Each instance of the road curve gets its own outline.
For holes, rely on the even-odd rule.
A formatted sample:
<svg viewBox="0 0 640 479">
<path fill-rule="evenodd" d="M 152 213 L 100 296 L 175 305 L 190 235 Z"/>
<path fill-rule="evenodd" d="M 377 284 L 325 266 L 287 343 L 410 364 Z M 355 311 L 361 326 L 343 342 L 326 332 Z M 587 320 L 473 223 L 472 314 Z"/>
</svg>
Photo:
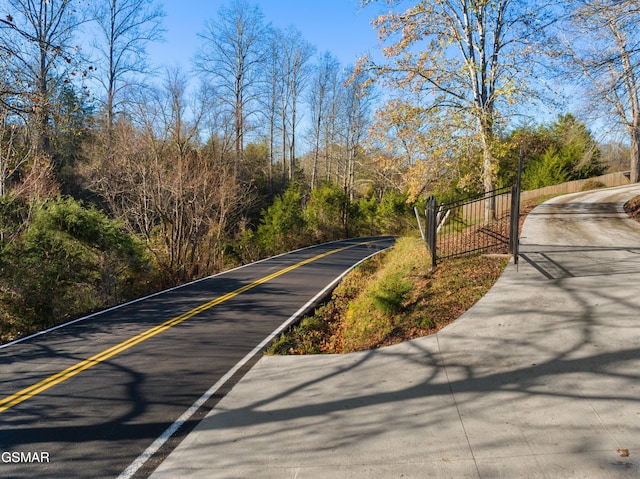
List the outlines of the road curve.
<svg viewBox="0 0 640 479">
<path fill-rule="evenodd" d="M 95 478 L 118 477 L 134 462 L 135 466 L 126 473 L 129 478 L 145 463 L 151 447 L 169 449 L 164 442 L 183 423 L 187 431 L 247 369 L 273 334 L 281 329 L 313 302 L 355 264 L 393 244 L 392 237 L 377 237 L 330 243 L 300 250 L 246 266 L 114 308 L 35 336 L 0 347 L 0 477 L 23 478 Z"/>
<path fill-rule="evenodd" d="M 623 272 L 624 268 L 630 269 L 635 268 L 635 261 L 625 261 L 637 258 L 638 238 L 638 224 L 628 220 L 623 208 L 624 203 L 632 196 L 638 186 L 630 186 L 592 191 L 556 197 L 541 205 L 528 215 L 521 238 L 520 252 L 522 257 L 549 279 L 558 279 L 584 276 L 590 274 L 613 274 Z"/>
<path fill-rule="evenodd" d="M 619 220 L 628 218 L 622 206 L 634 193 L 636 186 L 604 189 L 560 196 L 552 199 L 536 208 L 527 218 L 527 226 L 523 244 L 535 244 L 536 241 L 544 239 L 545 244 L 555 244 L 572 246 L 588 244 L 594 246 L 623 246 L 637 247 L 637 229 L 635 223 Z"/>
</svg>

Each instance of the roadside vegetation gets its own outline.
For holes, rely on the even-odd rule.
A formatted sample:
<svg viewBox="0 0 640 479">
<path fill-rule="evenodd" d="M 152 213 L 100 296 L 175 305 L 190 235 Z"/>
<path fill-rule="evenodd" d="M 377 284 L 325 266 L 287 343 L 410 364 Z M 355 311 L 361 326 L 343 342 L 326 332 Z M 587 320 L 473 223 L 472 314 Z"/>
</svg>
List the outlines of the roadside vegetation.
<svg viewBox="0 0 640 479">
<path fill-rule="evenodd" d="M 433 270 L 423 240 L 413 236 L 406 236 L 399 239 L 393 248 L 368 260 L 348 274 L 332 293 L 330 299 L 311 314 L 275 339 L 265 353 L 272 355 L 329 354 L 372 349 L 432 334 L 459 317 L 484 296 L 497 280 L 508 263 L 508 257 L 476 255 L 450 259 L 442 262 Z M 521 205 L 520 228 L 530 211 L 554 195 L 543 195 L 525 202 Z M 640 222 L 640 195 L 626 203 L 623 208 L 630 217 Z M 601 189 L 604 185 L 596 181 L 587 181 L 582 190 Z"/>
<path fill-rule="evenodd" d="M 332 293 L 330 299 L 305 318 L 274 340 L 265 354 L 282 355 L 346 353 L 377 348 L 435 333 L 471 308 L 493 286 L 508 264 L 509 257 L 504 255 L 484 255 L 478 254 L 449 259 L 438 263 L 435 269 L 431 269 L 431 259 L 422 239 L 414 236 L 404 236 L 390 249 L 371 258 L 346 275 Z M 550 198 L 550 196 L 540 196 L 521 204 L 520 227 L 533 208 Z"/>
<path fill-rule="evenodd" d="M 124 302 L 167 286 L 198 277 L 197 269 L 185 275 L 185 269 L 190 263 L 179 260 L 171 268 L 171 252 L 163 248 L 159 231 L 148 239 L 126 227 L 121 220 L 110 218 L 104 211 L 89 203 L 59 195 L 48 198 L 33 199 L 5 196 L 0 199 L 0 342 L 6 342 L 88 313 Z M 346 200 L 343 190 L 338 185 L 325 185 L 314 190 L 304 203 L 299 187 L 291 187 L 260 215 L 259 225 L 238 235 L 236 245 L 228 244 L 224 264 L 228 267 L 316 243 L 340 239 L 349 236 L 364 236 L 382 233 L 395 234 L 409 229 L 414 215 L 403 194 L 385 193 L 380 200 L 364 197 L 352 202 Z M 201 269 L 203 273 L 216 272 L 222 265 L 212 269 Z"/>
<path fill-rule="evenodd" d="M 152 259 L 139 238 L 128 233 L 118 221 L 110 219 L 100 210 L 69 198 L 55 197 L 39 203 L 4 197 L 0 201 L 0 216 L 2 220 L 2 237 L 0 243 L 0 340 L 4 342 L 60 323 L 70 319 L 145 294 L 154 283 L 155 270 Z"/>
<path fill-rule="evenodd" d="M 403 236 L 389 252 L 378 255 L 357 268 L 346 277 L 334 291 L 330 300 L 289 332 L 281 335 L 268 349 L 267 354 L 298 354 L 343 353 L 376 348 L 393 344 L 409 339 L 432 334 L 458 317 L 482 297 L 495 282 L 507 264 L 507 259 L 498 257 L 473 256 L 446 260 L 432 270 L 429 256 L 421 238 Z"/>
</svg>

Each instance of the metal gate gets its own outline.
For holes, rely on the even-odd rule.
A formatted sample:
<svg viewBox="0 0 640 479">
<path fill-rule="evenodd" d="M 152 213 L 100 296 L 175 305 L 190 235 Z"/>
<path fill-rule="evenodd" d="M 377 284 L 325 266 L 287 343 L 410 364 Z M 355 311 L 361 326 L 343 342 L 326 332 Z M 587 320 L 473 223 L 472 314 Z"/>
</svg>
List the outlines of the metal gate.
<svg viewBox="0 0 640 479">
<path fill-rule="evenodd" d="M 441 204 L 433 197 L 428 199 L 425 214 L 426 223 L 423 232 L 423 236 L 431 254 L 433 267 L 438 261 L 448 258 L 481 252 L 492 253 L 513 254 L 516 262 L 518 253 L 519 215 L 520 194 L 517 186 L 498 189 L 481 194 Z"/>
</svg>

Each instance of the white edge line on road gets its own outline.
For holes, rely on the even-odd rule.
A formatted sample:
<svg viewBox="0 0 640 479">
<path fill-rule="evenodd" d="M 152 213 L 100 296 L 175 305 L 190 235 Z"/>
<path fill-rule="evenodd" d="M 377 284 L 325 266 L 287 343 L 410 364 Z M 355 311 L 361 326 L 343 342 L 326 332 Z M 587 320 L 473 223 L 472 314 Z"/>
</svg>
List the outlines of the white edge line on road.
<svg viewBox="0 0 640 479">
<path fill-rule="evenodd" d="M 54 331 L 95 317 L 145 300 L 170 292 L 217 277 L 218 276 L 236 271 L 246 267 L 291 254 L 313 248 L 346 241 L 359 240 L 361 238 L 353 238 L 353 239 L 333 241 L 306 247 L 267 258 L 251 263 L 247 264 L 212 275 L 208 276 L 164 290 L 153 293 L 143 297 L 96 312 L 91 314 L 53 327 L 22 338 L 0 345 L 0 350 L 11 346 L 34 338 Z"/>
<path fill-rule="evenodd" d="M 339 282 L 347 274 L 363 262 L 384 251 L 389 248 L 385 248 L 374 253 L 364 258 L 353 265 L 342 273 L 285 321 L 250 352 L 246 355 L 207 391 L 186 411 L 170 426 L 131 464 L 119 475 L 117 479 L 131 479 L 136 473 L 166 442 L 183 425 L 232 377 L 270 342 L 287 327 L 295 321 Z"/>
</svg>

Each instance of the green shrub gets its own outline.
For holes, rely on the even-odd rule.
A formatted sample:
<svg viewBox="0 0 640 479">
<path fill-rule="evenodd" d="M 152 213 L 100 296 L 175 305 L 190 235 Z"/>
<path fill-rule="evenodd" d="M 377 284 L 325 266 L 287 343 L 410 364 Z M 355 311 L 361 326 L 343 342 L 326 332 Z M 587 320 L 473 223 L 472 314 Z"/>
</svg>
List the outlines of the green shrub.
<svg viewBox="0 0 640 479">
<path fill-rule="evenodd" d="M 344 189 L 334 183 L 326 183 L 312 191 L 304 212 L 307 227 L 314 242 L 322 242 L 340 239 L 345 236 L 345 222 L 349 199 Z"/>
<path fill-rule="evenodd" d="M 266 209 L 262 211 L 260 223 L 255 231 L 247 229 L 241 236 L 239 247 L 242 251 L 236 254 L 242 258 L 255 259 L 256 247 L 261 256 L 278 254 L 311 244 L 351 237 L 373 236 L 383 234 L 397 235 L 415 228 L 415 220 L 412 208 L 407 202 L 407 194 L 391 190 L 384 193 L 381 199 L 372 194 L 365 198 L 360 198 L 350 202 L 348 195 L 340 185 L 333 183 L 326 183 L 310 192 L 305 206 L 303 196 L 298 186 L 293 184 Z"/>
<path fill-rule="evenodd" d="M 407 202 L 408 195 L 405 193 L 401 193 L 395 190 L 390 190 L 385 193 L 380 202 L 377 212 L 378 222 L 380 226 L 381 233 L 386 234 L 392 234 L 396 235 L 406 232 L 408 228 L 414 228 L 413 222 L 414 220 L 413 213 L 410 206 Z"/>
<path fill-rule="evenodd" d="M 413 285 L 406 277 L 409 272 L 406 267 L 398 271 L 395 271 L 380 280 L 372 289 L 368 294 L 375 308 L 384 315 L 392 315 L 401 312 L 403 303 L 406 299 L 408 294 L 411 290 Z"/>
<path fill-rule="evenodd" d="M 301 353 L 308 354 L 318 354 L 322 353 L 321 344 L 320 340 L 326 332 L 327 324 L 319 317 L 314 316 L 304 319 L 293 329 L 287 333 L 282 334 L 272 342 L 265 353 L 273 355 L 281 355 Z"/>
<path fill-rule="evenodd" d="M 586 126 L 571 115 L 560 116 L 549 129 L 549 133 L 552 144 L 545 148 L 542 154 L 533 158 L 523 172 L 523 189 L 535 189 L 562 183 L 573 180 L 585 179 L 603 174 L 605 169 L 600 161 L 601 153 Z"/>
<path fill-rule="evenodd" d="M 13 322 L 6 318 L 3 325 L 6 332 L 8 322 L 12 322 L 14 329 L 19 323 L 21 331 L 13 331 L 11 335 L 27 333 L 57 324 L 73 317 L 127 300 L 146 292 L 150 266 L 141 243 L 125 232 L 119 224 L 111 220 L 102 212 L 92 207 L 84 207 L 81 203 L 69 198 L 56 198 L 39 205 L 32 205 L 32 215 L 27 228 L 11 241 L 2 243 L 1 272 L 0 282 L 4 293 L 0 301 L 3 308 L 10 312 Z"/>
<path fill-rule="evenodd" d="M 356 236 L 372 236 L 380 233 L 380 227 L 377 216 L 378 206 L 379 202 L 375 196 L 370 196 L 357 199 L 350 205 L 350 216 L 352 229 L 357 232 Z"/>
<path fill-rule="evenodd" d="M 302 207 L 302 195 L 297 185 L 292 185 L 281 195 L 276 198 L 273 204 L 262 213 L 262 218 L 255 235 L 255 239 L 258 245 L 265 254 L 270 255 L 286 252 L 304 245 L 307 241 L 305 228 L 306 224 Z"/>
<path fill-rule="evenodd" d="M 373 196 L 368 198 L 362 198 L 355 201 L 352 206 L 350 220 L 354 226 L 353 230 L 358 232 L 360 236 L 384 234 L 398 235 L 415 228 L 415 220 L 412 208 L 407 201 L 408 195 L 394 190 L 389 190 L 383 194 L 380 200 Z"/>
<path fill-rule="evenodd" d="M 557 149 L 553 147 L 544 152 L 541 158 L 530 163 L 523 175 L 522 181 L 524 190 L 530 190 L 563 183 L 570 180 L 572 164 L 566 157 L 560 154 Z"/>
</svg>

